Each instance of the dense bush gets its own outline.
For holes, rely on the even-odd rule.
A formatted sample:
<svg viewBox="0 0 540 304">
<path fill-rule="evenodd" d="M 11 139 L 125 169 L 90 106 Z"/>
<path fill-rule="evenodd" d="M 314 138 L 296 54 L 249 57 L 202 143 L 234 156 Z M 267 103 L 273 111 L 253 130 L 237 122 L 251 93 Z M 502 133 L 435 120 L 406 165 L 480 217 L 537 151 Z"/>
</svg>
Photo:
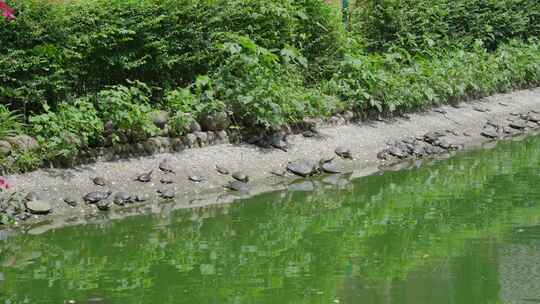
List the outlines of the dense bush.
<svg viewBox="0 0 540 304">
<path fill-rule="evenodd" d="M 119 85 L 99 92 L 97 99 L 98 107 L 101 117 L 109 126 L 113 142 L 138 142 L 157 134 L 159 130 L 152 121 L 150 115 L 152 108 L 149 103 L 150 89 L 143 83 L 137 81 L 130 87 Z"/>
<path fill-rule="evenodd" d="M 452 45 L 459 44 L 467 48 L 472 47 L 476 40 L 481 40 L 489 50 L 494 50 L 499 45 L 512 39 L 536 37 L 540 34 L 540 2 L 536 0 L 389 0 L 359 0 L 354 13 L 354 28 L 358 35 L 364 37 L 367 45 L 373 50 L 388 50 L 394 48 L 403 48 L 413 52 L 430 53 L 435 46 L 443 48 Z"/>
<path fill-rule="evenodd" d="M 220 52 L 215 46 L 225 33 L 235 33 L 251 37 L 259 45 L 268 49 L 281 49 L 288 45 L 298 48 L 309 60 L 310 69 L 315 76 L 326 70 L 324 66 L 332 63 L 332 59 L 339 57 L 339 50 L 345 35 L 337 14 L 319 0 L 295 0 L 273 1 L 245 0 L 137 0 L 95 0 L 73 1 L 61 4 L 44 0 L 9 1 L 17 10 L 17 18 L 11 22 L 0 22 L 0 71 L 0 91 L 1 101 L 11 103 L 13 107 L 22 107 L 22 103 L 28 103 L 33 112 L 43 111 L 42 104 L 48 102 L 53 108 L 68 95 L 79 95 L 99 91 L 105 86 L 125 84 L 126 79 L 139 80 L 150 85 L 167 88 L 190 84 L 200 74 L 206 74 L 213 68 L 220 65 L 224 58 L 218 56 Z"/>
<path fill-rule="evenodd" d="M 327 93 L 334 94 L 355 107 L 359 111 L 375 110 L 386 111 L 418 107 L 474 97 L 479 97 L 516 88 L 532 86 L 540 84 L 540 43 L 531 41 L 530 43 L 513 42 L 502 46 L 494 53 L 488 52 L 478 44 L 471 51 L 453 50 L 441 52 L 435 57 L 417 57 L 409 64 L 405 65 L 401 63 L 404 59 L 401 54 L 370 55 L 352 56 L 345 59 L 333 79 L 326 84 Z"/>
<path fill-rule="evenodd" d="M 0 140 L 1 140 L 8 136 L 14 135 L 18 132 L 22 130 L 23 126 L 21 122 L 21 116 L 11 111 L 4 105 L 0 105 Z"/>
<path fill-rule="evenodd" d="M 69 158 L 74 156 L 80 149 L 98 145 L 102 142 L 103 124 L 93 104 L 86 99 L 80 99 L 70 103 L 62 103 L 56 111 L 48 111 L 45 113 L 31 118 L 32 129 L 32 133 L 35 134 L 42 151 L 43 157 L 47 159 L 53 159 L 57 157 Z"/>
</svg>

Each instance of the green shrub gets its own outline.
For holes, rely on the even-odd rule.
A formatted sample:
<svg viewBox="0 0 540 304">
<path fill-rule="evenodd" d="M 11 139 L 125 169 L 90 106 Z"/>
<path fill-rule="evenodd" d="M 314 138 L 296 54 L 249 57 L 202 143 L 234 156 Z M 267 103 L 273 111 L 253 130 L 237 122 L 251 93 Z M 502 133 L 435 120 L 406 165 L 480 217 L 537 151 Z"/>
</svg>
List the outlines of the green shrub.
<svg viewBox="0 0 540 304">
<path fill-rule="evenodd" d="M 16 134 L 22 130 L 23 126 L 21 119 L 21 115 L 16 114 L 8 109 L 7 106 L 0 104 L 0 140 L 4 139 L 5 137 L 12 136 Z"/>
<path fill-rule="evenodd" d="M 214 103 L 220 100 L 233 114 L 235 120 L 245 126 L 266 128 L 296 121 L 308 116 L 327 116 L 338 106 L 337 102 L 328 102 L 330 99 L 320 94 L 318 90 L 305 87 L 299 69 L 306 64 L 306 59 L 295 49 L 289 46 L 281 50 L 278 55 L 258 45 L 252 40 L 245 36 L 229 35 L 229 41 L 219 45 L 228 58 L 216 72 L 208 79 L 204 81 L 206 89 L 197 94 L 207 100 L 201 100 L 202 104 Z"/>
<path fill-rule="evenodd" d="M 35 135 L 42 150 L 44 158 L 51 159 L 58 157 L 69 159 L 76 155 L 81 148 L 86 148 L 99 145 L 102 141 L 103 129 L 103 124 L 93 104 L 86 99 L 79 99 L 71 103 L 62 103 L 59 107 L 57 111 L 49 111 L 43 114 L 29 118 L 34 136 Z"/>
<path fill-rule="evenodd" d="M 355 107 L 357 111 L 367 111 L 371 110 L 390 111 L 407 109 L 457 100 L 484 96 L 513 89 L 533 86 L 540 84 L 540 43 L 533 41 L 525 43 L 515 41 L 502 46 L 495 53 L 488 53 L 478 42 L 471 51 L 453 50 L 439 53 L 436 57 L 410 57 L 405 60 L 409 63 L 404 65 L 404 54 L 397 54 L 352 56 L 345 59 L 331 81 L 325 83 L 325 92 L 336 95 Z"/>
<path fill-rule="evenodd" d="M 157 134 L 159 130 L 151 120 L 150 115 L 152 108 L 149 103 L 151 94 L 150 90 L 147 85 L 141 82 L 135 81 L 131 87 L 119 85 L 98 93 L 98 109 L 103 121 L 112 123 L 112 134 L 114 143 L 130 141 L 131 142 L 138 142 Z"/>
<path fill-rule="evenodd" d="M 60 101 L 72 96 L 81 96 L 99 91 L 110 85 L 126 85 L 126 79 L 135 79 L 160 88 L 171 88 L 190 85 L 198 76 L 213 72 L 225 58 L 219 56 L 222 52 L 215 47 L 225 33 L 234 33 L 251 37 L 257 44 L 269 49 L 282 49 L 287 45 L 295 46 L 308 60 L 308 67 L 314 77 L 332 66 L 334 58 L 338 58 L 345 34 L 337 13 L 318 0 L 273 0 L 269 1 L 249 0 L 138 0 L 93 0 L 75 1 L 59 4 L 52 1 L 31 0 L 27 1 L 8 1 L 18 12 L 17 18 L 10 23 L 0 22 L 0 95 L 3 102 L 9 102 L 21 108 L 25 102 L 32 113 L 43 112 L 43 103 L 55 108 Z"/>
<path fill-rule="evenodd" d="M 457 44 L 472 48 L 476 40 L 481 40 L 489 50 L 495 50 L 499 44 L 503 44 L 512 39 L 526 39 L 540 35 L 540 2 L 536 0 L 387 0 L 366 0 L 359 1 L 355 10 L 355 23 L 354 28 L 358 35 L 364 37 L 367 44 L 372 50 L 391 50 L 397 48 L 402 48 L 415 53 L 431 53 L 434 47 L 443 48 Z"/>
</svg>

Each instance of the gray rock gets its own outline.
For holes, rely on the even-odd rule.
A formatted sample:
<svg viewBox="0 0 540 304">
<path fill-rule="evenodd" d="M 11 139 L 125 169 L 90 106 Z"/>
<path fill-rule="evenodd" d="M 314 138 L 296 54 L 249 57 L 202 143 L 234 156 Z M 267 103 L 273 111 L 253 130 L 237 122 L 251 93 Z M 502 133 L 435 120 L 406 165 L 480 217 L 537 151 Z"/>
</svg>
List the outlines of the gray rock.
<svg viewBox="0 0 540 304">
<path fill-rule="evenodd" d="M 198 140 L 196 135 L 192 133 L 190 133 L 184 136 L 184 142 L 189 148 L 193 148 L 198 146 Z"/>
<path fill-rule="evenodd" d="M 195 120 L 193 119 L 190 120 L 188 131 L 189 129 L 189 133 L 193 133 L 202 131 L 201 125 Z"/>
<path fill-rule="evenodd" d="M 7 156 L 11 154 L 13 149 L 11 144 L 7 141 L 3 140 L 0 140 L 0 156 Z"/>
<path fill-rule="evenodd" d="M 144 149 L 146 153 L 153 154 L 159 151 L 161 146 L 161 141 L 157 138 L 150 138 L 143 143 Z"/>
<path fill-rule="evenodd" d="M 287 166 L 287 170 L 294 174 L 304 177 L 310 176 L 315 174 L 318 172 L 317 167 L 318 167 L 316 162 L 309 160 L 296 160 L 298 161 L 290 162 Z"/>
<path fill-rule="evenodd" d="M 150 118 L 154 124 L 155 125 L 159 128 L 162 129 L 165 127 L 169 119 L 169 113 L 166 111 L 161 110 L 157 110 L 150 113 Z"/>
<path fill-rule="evenodd" d="M 230 125 L 230 121 L 226 112 L 215 112 L 211 113 L 202 115 L 200 120 L 202 129 L 204 131 L 217 131 L 226 130 Z"/>
<path fill-rule="evenodd" d="M 199 146 L 202 147 L 206 146 L 208 143 L 208 137 L 206 133 L 204 132 L 195 132 L 194 135 L 195 135 Z"/>
<path fill-rule="evenodd" d="M 354 113 L 351 111 L 345 111 L 342 115 L 342 116 L 345 120 L 345 121 L 349 122 L 353 120 L 354 118 Z"/>
<path fill-rule="evenodd" d="M 29 201 L 40 200 L 40 195 L 37 193 L 33 191 L 31 191 L 27 193 L 27 194 L 24 198 L 25 201 Z"/>
<path fill-rule="evenodd" d="M 217 142 L 218 141 L 224 143 L 229 141 L 228 135 L 226 131 L 222 130 L 224 131 L 219 131 L 215 132 Z"/>
<path fill-rule="evenodd" d="M 52 209 L 52 207 L 50 203 L 42 200 L 30 200 L 32 201 L 27 201 L 25 205 L 29 212 L 33 214 L 45 214 L 49 213 Z"/>
<path fill-rule="evenodd" d="M 171 144 L 174 151 L 178 152 L 183 151 L 186 147 L 182 139 L 178 138 L 173 138 Z"/>
<path fill-rule="evenodd" d="M 37 141 L 33 138 L 25 134 L 21 134 L 21 135 L 14 136 L 12 137 L 8 137 L 5 139 L 12 147 L 25 152 L 29 151 L 33 151 L 39 148 Z"/>
</svg>

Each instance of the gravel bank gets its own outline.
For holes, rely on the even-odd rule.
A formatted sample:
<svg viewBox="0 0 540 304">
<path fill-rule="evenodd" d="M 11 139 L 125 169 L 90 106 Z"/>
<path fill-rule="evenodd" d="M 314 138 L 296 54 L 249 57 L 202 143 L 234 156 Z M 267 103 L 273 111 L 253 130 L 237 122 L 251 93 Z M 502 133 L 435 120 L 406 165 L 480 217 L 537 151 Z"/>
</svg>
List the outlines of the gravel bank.
<svg viewBox="0 0 540 304">
<path fill-rule="evenodd" d="M 540 87 L 486 98 L 453 106 L 442 106 L 418 113 L 413 113 L 387 120 L 362 122 L 336 127 L 324 127 L 319 130 L 321 137 L 307 138 L 301 135 L 291 135 L 287 139 L 290 146 L 287 152 L 277 149 L 265 149 L 249 145 L 235 145 L 227 144 L 187 150 L 177 153 L 165 153 L 148 157 L 110 162 L 101 162 L 69 169 L 43 169 L 26 174 L 7 177 L 13 187 L 10 192 L 36 192 L 42 200 L 51 204 L 52 212 L 46 215 L 34 215 L 26 222 L 35 223 L 30 231 L 35 233 L 72 223 L 83 223 L 94 220 L 118 218 L 133 214 L 163 212 L 167 210 L 230 202 L 240 196 L 223 187 L 233 178 L 216 172 L 216 165 L 227 168 L 230 172 L 241 171 L 250 176 L 250 195 L 262 192 L 286 188 L 288 183 L 296 178 L 290 174 L 285 177 L 274 176 L 271 171 L 283 171 L 290 160 L 305 159 L 316 161 L 334 155 L 335 147 L 342 146 L 349 148 L 355 160 L 337 158 L 335 162 L 353 172 L 353 176 L 365 175 L 374 172 L 380 167 L 395 163 L 396 159 L 385 161 L 378 159 L 377 154 L 391 143 L 409 137 L 420 137 L 429 132 L 436 131 L 445 132 L 445 139 L 448 143 L 468 148 L 476 146 L 490 140 L 481 134 L 487 123 L 493 122 L 508 123 L 508 119 L 513 119 L 519 114 L 540 112 Z M 148 198 L 146 202 L 131 204 L 123 207 L 112 204 L 110 211 L 100 211 L 96 206 L 83 203 L 82 196 L 91 191 L 122 191 Z M 152 182 L 142 183 L 134 180 L 137 175 L 154 169 Z M 160 171 L 157 164 L 168 158 L 168 163 L 175 170 L 175 174 L 167 174 Z M 167 203 L 158 195 L 157 190 L 169 190 L 175 193 L 175 199 Z M 98 176 L 104 178 L 107 183 L 104 187 L 95 185 L 91 180 Z M 63 201 L 67 196 L 77 201 L 77 206 L 71 206 Z M 191 182 L 189 177 L 197 176 L 203 178 L 202 182 Z M 161 183 L 161 179 L 168 179 L 170 184 Z M 36 223 L 43 222 L 47 223 L 36 228 Z M 533 132 L 528 128 L 526 132 Z"/>
</svg>

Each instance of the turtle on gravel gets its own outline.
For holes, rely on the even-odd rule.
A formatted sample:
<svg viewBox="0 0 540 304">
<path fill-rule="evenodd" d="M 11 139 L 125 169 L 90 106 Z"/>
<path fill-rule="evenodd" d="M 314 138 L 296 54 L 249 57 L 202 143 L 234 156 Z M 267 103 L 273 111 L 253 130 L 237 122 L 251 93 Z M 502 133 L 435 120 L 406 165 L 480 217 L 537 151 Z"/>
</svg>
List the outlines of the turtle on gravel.
<svg viewBox="0 0 540 304">
<path fill-rule="evenodd" d="M 335 150 L 335 154 L 339 156 L 340 157 L 347 159 L 353 159 L 351 151 L 347 148 L 342 146 L 338 146 Z"/>
<path fill-rule="evenodd" d="M 122 191 L 119 191 L 121 192 L 117 192 L 114 196 L 114 198 L 113 200 L 115 204 L 122 206 L 126 204 L 126 203 L 130 203 L 132 202 L 132 198 L 130 194 L 126 192 Z"/>
<path fill-rule="evenodd" d="M 283 169 L 274 169 L 270 171 L 270 173 L 276 176 L 283 177 L 285 176 L 287 171 Z"/>
<path fill-rule="evenodd" d="M 203 177 L 195 175 L 192 175 L 188 177 L 189 180 L 193 182 L 198 183 L 205 181 L 205 179 Z"/>
<path fill-rule="evenodd" d="M 273 136 L 270 141 L 270 145 L 275 148 L 281 150 L 285 152 L 287 152 L 288 148 L 288 145 L 286 141 L 282 139 L 278 136 Z"/>
<path fill-rule="evenodd" d="M 100 177 L 94 177 L 92 180 L 94 184 L 98 186 L 102 186 L 102 187 L 106 185 L 107 183 L 107 182 L 104 178 Z"/>
<path fill-rule="evenodd" d="M 28 192 L 26 196 L 25 195 L 24 200 L 28 202 L 29 201 L 35 201 L 40 199 L 39 195 L 35 192 L 33 191 L 29 191 L 31 192 Z"/>
<path fill-rule="evenodd" d="M 72 197 L 67 197 L 62 200 L 67 204 L 72 207 L 74 207 L 78 205 L 78 203 L 76 199 Z"/>
<path fill-rule="evenodd" d="M 239 192 L 246 193 L 250 191 L 249 185 L 247 183 L 237 180 L 232 180 L 234 181 L 229 181 L 229 182 L 226 186 L 228 189 Z"/>
<path fill-rule="evenodd" d="M 152 177 L 153 170 L 150 171 L 146 173 L 142 173 L 138 175 L 135 179 L 136 180 L 141 182 L 145 182 L 146 183 L 151 181 Z"/>
<path fill-rule="evenodd" d="M 295 160 L 297 161 L 290 162 L 287 166 L 287 170 L 296 175 L 304 177 L 310 176 L 316 174 L 318 171 L 318 166 L 316 162 L 309 160 Z"/>
<path fill-rule="evenodd" d="M 136 202 L 145 202 L 148 198 L 148 196 L 146 195 L 135 195 L 134 200 Z"/>
<path fill-rule="evenodd" d="M 320 164 L 320 168 L 323 172 L 331 174 L 343 173 L 343 168 L 342 168 L 338 165 L 332 162 L 325 162 L 321 160 Z"/>
<path fill-rule="evenodd" d="M 108 211 L 110 209 L 111 205 L 112 204 L 108 201 L 106 201 L 102 200 L 104 201 L 99 201 L 96 205 L 99 210 L 104 211 Z"/>
<path fill-rule="evenodd" d="M 100 191 L 97 191 L 88 193 L 84 196 L 83 197 L 84 201 L 90 204 L 94 204 L 99 202 L 108 198 L 112 193 L 111 191 L 104 192 Z"/>
<path fill-rule="evenodd" d="M 160 182 L 163 184 L 171 184 L 175 182 L 173 180 L 169 178 L 164 177 L 160 179 Z"/>
<path fill-rule="evenodd" d="M 173 173 L 174 175 L 175 171 L 174 168 L 170 164 L 168 160 L 169 159 L 165 159 L 159 163 L 159 166 L 158 166 L 161 171 L 167 173 Z"/>
<path fill-rule="evenodd" d="M 176 195 L 176 193 L 174 191 L 170 190 L 163 190 L 159 189 L 161 190 L 157 190 L 157 192 L 161 198 L 166 199 L 173 199 Z"/>
<path fill-rule="evenodd" d="M 238 181 L 246 183 L 249 182 L 249 176 L 243 173 L 243 172 L 237 171 L 239 172 L 234 172 L 232 175 L 232 177 Z"/>
<path fill-rule="evenodd" d="M 229 175 L 230 173 L 228 169 L 224 167 L 218 165 L 214 166 L 216 167 L 216 171 L 221 174 L 224 175 Z"/>
<path fill-rule="evenodd" d="M 437 131 L 432 131 L 434 132 L 429 132 L 425 134 L 424 133 L 423 140 L 428 143 L 433 143 L 439 139 L 440 138 L 445 136 L 445 134 Z"/>
</svg>

